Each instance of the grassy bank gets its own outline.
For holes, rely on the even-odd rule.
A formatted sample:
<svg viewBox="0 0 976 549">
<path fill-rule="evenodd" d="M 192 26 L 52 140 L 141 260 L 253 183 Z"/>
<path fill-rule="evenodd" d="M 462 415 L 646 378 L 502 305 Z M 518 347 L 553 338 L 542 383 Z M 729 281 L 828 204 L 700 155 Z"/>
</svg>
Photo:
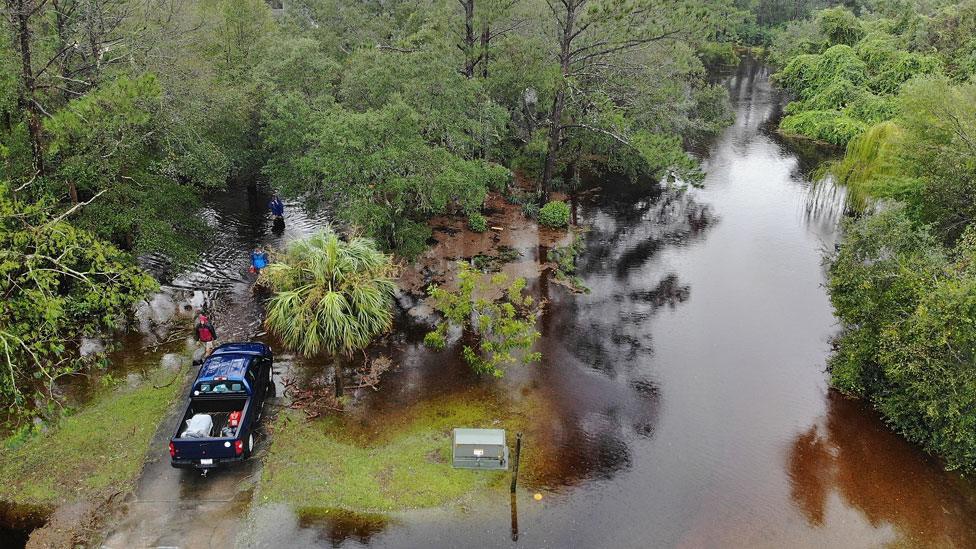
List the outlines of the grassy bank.
<svg viewBox="0 0 976 549">
<path fill-rule="evenodd" d="M 451 467 L 451 430 L 455 427 L 507 428 L 510 440 L 525 421 L 526 415 L 509 411 L 477 396 L 464 394 L 421 403 L 390 417 L 358 419 L 347 417 L 333 417 L 315 421 L 305 421 L 300 413 L 282 412 L 275 422 L 273 440 L 262 477 L 260 491 L 262 501 L 287 503 L 296 506 L 299 513 L 308 513 L 318 509 L 339 509 L 358 512 L 384 512 L 441 506 L 453 502 L 463 502 L 485 492 L 506 490 L 510 476 L 504 472 L 457 470 Z"/>
<path fill-rule="evenodd" d="M 127 490 L 140 471 L 151 439 L 164 414 L 182 386 L 181 376 L 168 386 L 156 390 L 153 384 L 162 385 L 173 379 L 174 373 L 158 370 L 136 388 L 118 387 L 107 389 L 79 412 L 65 418 L 55 428 L 31 436 L 25 441 L 18 437 L 7 438 L 0 449 L 0 501 L 21 504 L 54 506 L 74 500 L 86 500 Z"/>
</svg>

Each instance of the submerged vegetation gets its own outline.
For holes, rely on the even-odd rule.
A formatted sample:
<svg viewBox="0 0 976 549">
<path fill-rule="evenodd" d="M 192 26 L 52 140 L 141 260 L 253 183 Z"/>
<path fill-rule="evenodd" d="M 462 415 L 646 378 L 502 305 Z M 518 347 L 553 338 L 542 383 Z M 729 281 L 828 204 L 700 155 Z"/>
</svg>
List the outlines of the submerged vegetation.
<svg viewBox="0 0 976 549">
<path fill-rule="evenodd" d="M 385 512 L 434 507 L 477 497 L 477 493 L 508 488 L 507 473 L 451 469 L 451 429 L 458 426 L 517 428 L 524 419 L 486 404 L 484 398 L 458 395 L 458 398 L 438 399 L 403 411 L 402 416 L 377 433 L 360 432 L 354 422 L 335 417 L 309 422 L 294 413 L 282 413 L 273 426 L 274 437 L 261 480 L 259 495 L 263 501 L 299 502 L 297 511 L 304 513 L 333 509 L 361 512 Z"/>
<path fill-rule="evenodd" d="M 505 367 L 516 363 L 527 364 L 540 361 L 541 355 L 530 350 L 540 334 L 536 328 L 536 321 L 543 305 L 524 293 L 526 282 L 522 277 L 511 281 L 503 274 L 485 275 L 462 262 L 457 277 L 457 288 L 432 287 L 429 291 L 432 304 L 445 318 L 424 339 L 426 346 L 439 351 L 445 349 L 451 326 L 460 328 L 467 339 L 462 347 L 462 358 L 476 372 L 497 377 L 503 376 Z"/>
</svg>

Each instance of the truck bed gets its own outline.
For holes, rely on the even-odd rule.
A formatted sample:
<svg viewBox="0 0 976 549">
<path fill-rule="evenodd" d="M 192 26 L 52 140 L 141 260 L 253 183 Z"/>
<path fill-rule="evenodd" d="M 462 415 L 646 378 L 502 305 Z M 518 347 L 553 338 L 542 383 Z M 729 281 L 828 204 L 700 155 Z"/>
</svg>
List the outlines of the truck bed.
<svg viewBox="0 0 976 549">
<path fill-rule="evenodd" d="M 240 427 L 234 428 L 233 433 L 222 437 L 221 430 L 229 423 L 229 416 L 232 411 L 241 411 L 242 421 L 249 401 L 245 396 L 239 398 L 199 398 L 191 399 L 190 404 L 179 426 L 175 438 L 179 440 L 207 440 L 202 437 L 185 437 L 181 436 L 186 429 L 187 421 L 196 414 L 207 414 L 213 419 L 213 426 L 209 438 L 235 438 Z"/>
</svg>

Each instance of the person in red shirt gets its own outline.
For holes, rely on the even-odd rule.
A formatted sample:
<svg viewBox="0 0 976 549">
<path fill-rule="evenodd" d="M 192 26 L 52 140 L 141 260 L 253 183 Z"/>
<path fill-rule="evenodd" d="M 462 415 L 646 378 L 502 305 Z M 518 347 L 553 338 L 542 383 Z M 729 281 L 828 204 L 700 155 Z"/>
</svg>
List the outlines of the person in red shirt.
<svg viewBox="0 0 976 549">
<path fill-rule="evenodd" d="M 197 321 L 195 328 L 196 339 L 204 344 L 205 350 L 205 356 L 209 356 L 213 351 L 217 337 L 216 331 L 205 314 L 201 312 L 197 316 Z"/>
</svg>

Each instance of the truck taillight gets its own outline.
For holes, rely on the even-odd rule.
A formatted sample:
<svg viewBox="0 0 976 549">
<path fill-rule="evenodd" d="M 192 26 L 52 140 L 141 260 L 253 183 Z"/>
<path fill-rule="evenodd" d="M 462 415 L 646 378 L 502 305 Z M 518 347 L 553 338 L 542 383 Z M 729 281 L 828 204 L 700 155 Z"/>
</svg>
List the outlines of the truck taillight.
<svg viewBox="0 0 976 549">
<path fill-rule="evenodd" d="M 237 440 L 234 442 L 234 446 L 236 455 L 241 455 L 243 452 L 243 440 Z"/>
<path fill-rule="evenodd" d="M 169 452 L 171 457 L 175 457 L 176 455 L 176 450 L 175 446 L 173 442 L 169 442 Z"/>
</svg>

